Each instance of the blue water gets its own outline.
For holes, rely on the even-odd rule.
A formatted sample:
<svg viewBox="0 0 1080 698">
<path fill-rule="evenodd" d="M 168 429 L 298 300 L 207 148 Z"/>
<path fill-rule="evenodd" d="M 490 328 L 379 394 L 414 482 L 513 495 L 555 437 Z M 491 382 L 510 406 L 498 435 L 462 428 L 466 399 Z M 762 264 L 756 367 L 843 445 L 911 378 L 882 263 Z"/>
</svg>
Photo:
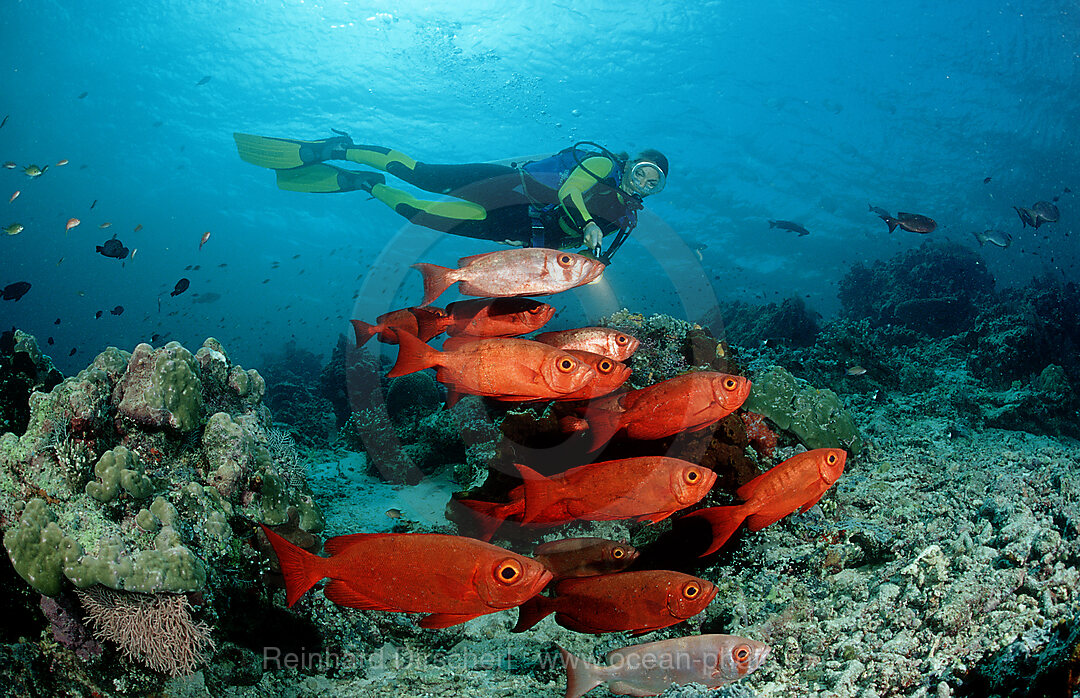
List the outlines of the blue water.
<svg viewBox="0 0 1080 698">
<path fill-rule="evenodd" d="M 1011 249 L 982 248 L 1001 288 L 1046 272 L 1076 280 L 1075 196 L 1061 191 L 1080 187 L 1076 126 L 1080 121 L 1080 13 L 1072 2 L 895 2 L 880 10 L 850 2 L 582 2 L 552 5 L 545 2 L 48 2 L 5 3 L 0 156 L 21 168 L 0 170 L 0 224 L 23 223 L 24 233 L 0 239 L 0 286 L 24 279 L 34 286 L 20 302 L 0 302 L 0 324 L 35 334 L 65 373 L 74 373 L 108 344 L 127 349 L 157 333 L 195 348 L 211 334 L 224 342 L 234 361 L 252 367 L 288 339 L 325 356 L 349 319 L 420 301 L 419 275 L 406 265 L 420 259 L 449 265 L 458 255 L 498 249 L 492 243 L 444 238 L 413 227 L 365 194 L 317 195 L 278 191 L 271 174 L 238 159 L 232 131 L 315 139 L 344 128 L 359 142 L 384 144 L 431 162 L 485 161 L 558 150 L 578 140 L 598 140 L 614 150 L 661 149 L 672 162 L 667 190 L 647 203 L 652 214 L 606 273 L 610 286 L 566 303 L 567 317 L 620 307 L 694 317 L 717 299 L 775 299 L 797 293 L 828 318 L 838 307 L 834 285 L 854 261 L 884 258 L 923 242 L 924 236 L 888 232 L 866 204 L 930 215 L 940 224 L 932 236 L 977 245 L 970 232 L 996 226 L 1014 234 Z M 1061 223 L 1023 232 L 1012 207 L 1060 195 Z M 93 252 L 113 232 L 137 254 L 123 264 Z M 767 228 L 769 218 L 799 221 L 812 232 L 806 237 Z M 168 293 L 182 276 L 192 279 L 190 291 L 173 299 Z M 21 165 L 53 165 L 41 178 L 30 180 Z M 700 262 L 683 240 L 706 244 Z M 83 223 L 65 236 L 63 223 L 74 215 Z"/>
</svg>

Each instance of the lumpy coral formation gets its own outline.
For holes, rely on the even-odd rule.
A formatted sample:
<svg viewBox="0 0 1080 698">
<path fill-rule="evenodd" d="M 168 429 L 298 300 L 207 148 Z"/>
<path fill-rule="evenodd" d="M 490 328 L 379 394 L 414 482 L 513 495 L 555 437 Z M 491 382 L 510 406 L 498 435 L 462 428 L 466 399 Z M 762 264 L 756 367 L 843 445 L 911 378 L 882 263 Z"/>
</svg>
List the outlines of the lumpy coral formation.
<svg viewBox="0 0 1080 698">
<path fill-rule="evenodd" d="M 70 589 L 91 590 L 102 587 L 121 593 L 164 594 L 197 593 L 206 598 L 224 598 L 238 567 L 258 565 L 256 556 L 237 534 L 253 523 L 282 524 L 294 516 L 304 530 L 318 532 L 323 526 L 322 515 L 309 490 L 282 470 L 266 448 L 271 415 L 261 403 L 264 387 L 259 373 L 233 365 L 218 341 L 209 338 L 194 355 L 174 341 L 159 349 L 140 343 L 131 354 L 109 347 L 89 367 L 49 391 L 31 394 L 28 427 L 21 435 L 9 432 L 0 437 L 0 521 L 6 531 L 2 541 L 18 575 L 44 596 L 64 596 Z M 216 611 L 211 603 L 202 612 L 212 619 Z"/>
</svg>

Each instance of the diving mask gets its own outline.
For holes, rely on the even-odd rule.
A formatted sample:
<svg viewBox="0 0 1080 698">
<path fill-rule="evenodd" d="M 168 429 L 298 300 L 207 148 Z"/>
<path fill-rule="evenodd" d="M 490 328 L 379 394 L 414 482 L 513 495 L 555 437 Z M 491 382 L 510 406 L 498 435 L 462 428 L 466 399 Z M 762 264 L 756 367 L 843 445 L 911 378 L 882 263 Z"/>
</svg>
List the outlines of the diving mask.
<svg viewBox="0 0 1080 698">
<path fill-rule="evenodd" d="M 661 168 L 655 163 L 648 160 L 639 160 L 629 168 L 626 179 L 627 186 L 632 192 L 642 197 L 656 194 L 664 189 L 666 182 L 666 176 Z"/>
</svg>

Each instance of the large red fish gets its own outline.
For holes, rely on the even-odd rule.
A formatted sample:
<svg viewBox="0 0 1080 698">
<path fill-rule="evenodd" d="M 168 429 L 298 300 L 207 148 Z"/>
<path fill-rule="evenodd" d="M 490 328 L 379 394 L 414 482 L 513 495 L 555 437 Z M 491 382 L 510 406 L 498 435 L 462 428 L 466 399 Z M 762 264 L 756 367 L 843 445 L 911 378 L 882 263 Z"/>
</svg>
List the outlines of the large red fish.
<svg viewBox="0 0 1080 698">
<path fill-rule="evenodd" d="M 715 483 L 716 472 L 680 459 L 660 456 L 644 456 L 580 465 L 548 478 L 522 464 L 516 466 L 525 483 L 510 490 L 508 503 L 495 503 L 464 499 L 457 501 L 475 512 L 482 537 L 489 539 L 505 519 L 509 519 L 525 524 L 543 526 L 558 525 L 577 520 L 601 521 L 606 520 L 634 519 L 656 523 L 701 500 Z"/>
<path fill-rule="evenodd" d="M 706 508 L 688 514 L 684 519 L 696 517 L 703 518 L 711 525 L 713 539 L 710 546 L 701 556 L 709 555 L 722 547 L 745 519 L 751 531 L 758 531 L 797 511 L 804 512 L 813 507 L 842 474 L 847 454 L 842 449 L 824 448 L 804 452 L 782 462 L 739 488 L 736 494 L 745 501 L 741 505 Z"/>
<path fill-rule="evenodd" d="M 390 344 L 398 344 L 397 334 L 400 330 L 416 336 L 425 343 L 443 331 L 442 324 L 447 316 L 444 310 L 431 307 L 410 307 L 389 312 L 378 317 L 375 324 L 370 324 L 355 318 L 350 321 L 354 329 L 357 348 L 361 347 L 373 336 L 378 336 L 380 342 Z"/>
<path fill-rule="evenodd" d="M 604 327 L 586 327 L 574 329 L 541 333 L 533 339 L 565 350 L 576 350 L 587 351 L 603 355 L 617 361 L 625 361 L 635 352 L 640 343 L 638 339 L 620 331 Z"/>
<path fill-rule="evenodd" d="M 438 323 L 441 330 L 446 332 L 449 336 L 496 337 L 512 337 L 530 333 L 543 327 L 555 313 L 555 308 L 550 305 L 526 298 L 497 298 L 458 301 L 448 304 L 445 310 L 445 317 Z"/>
<path fill-rule="evenodd" d="M 425 263 L 412 264 L 423 274 L 424 294 L 422 306 L 429 305 L 451 285 L 460 281 L 459 292 L 467 296 L 500 297 L 555 294 L 588 283 L 598 278 L 603 272 L 605 265 L 598 260 L 568 252 L 544 248 L 524 248 L 493 252 L 461 258 L 456 269 Z"/>
<path fill-rule="evenodd" d="M 735 682 L 759 668 L 770 653 L 769 645 L 737 636 L 712 634 L 675 638 L 625 647 L 606 653 L 606 665 L 596 665 L 578 657 L 556 644 L 567 671 L 566 698 L 579 698 L 595 687 L 605 685 L 613 694 L 635 696 L 658 696 L 675 684 L 699 683 L 707 688 L 714 688 Z"/>
<path fill-rule="evenodd" d="M 529 629 L 552 612 L 558 625 L 577 632 L 596 634 L 625 631 L 638 635 L 676 624 L 702 612 L 716 595 L 718 589 L 708 581 L 678 572 L 663 570 L 646 570 L 562 580 L 553 586 L 554 597 L 534 596 L 519 607 L 519 618 L 513 632 L 521 632 Z"/>
<path fill-rule="evenodd" d="M 654 440 L 687 431 L 696 431 L 712 425 L 732 413 L 741 406 L 749 394 L 751 382 L 743 377 L 708 371 L 687 373 L 647 387 L 598 400 L 588 406 L 586 416 L 592 439 L 590 450 L 595 450 L 606 444 L 618 431 L 623 431 L 629 439 Z"/>
<path fill-rule="evenodd" d="M 446 341 L 451 350 L 441 352 L 431 348 L 412 335 L 402 332 L 398 336 L 400 346 L 398 360 L 387 375 L 394 377 L 437 366 L 436 379 L 458 393 L 474 394 L 506 401 L 523 401 L 556 399 L 579 390 L 593 378 L 594 372 L 587 364 L 567 353 L 546 345 L 528 340 L 505 338 L 466 340 L 459 338 Z"/>
<path fill-rule="evenodd" d="M 425 628 L 442 628 L 458 624 L 479 616 L 518 606 L 542 590 L 553 577 L 542 563 L 501 548 L 469 538 L 437 534 L 351 534 L 328 539 L 323 545 L 331 557 L 324 558 L 308 552 L 262 526 L 278 557 L 286 585 L 286 599 L 290 607 L 320 580 L 330 577 L 324 593 L 329 600 L 341 606 L 369 610 L 428 613 L 418 624 Z"/>
</svg>

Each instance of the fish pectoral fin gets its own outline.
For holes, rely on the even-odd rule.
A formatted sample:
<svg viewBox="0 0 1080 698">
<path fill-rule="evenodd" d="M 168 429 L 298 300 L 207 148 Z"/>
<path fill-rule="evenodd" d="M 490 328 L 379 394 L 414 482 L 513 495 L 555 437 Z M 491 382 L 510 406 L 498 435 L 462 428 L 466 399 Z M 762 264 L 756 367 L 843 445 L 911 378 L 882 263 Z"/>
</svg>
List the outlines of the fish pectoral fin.
<svg viewBox="0 0 1080 698">
<path fill-rule="evenodd" d="M 825 493 L 823 490 L 823 492 L 804 505 L 798 509 L 798 513 L 804 513 L 808 511 L 816 505 L 824 495 Z"/>
<path fill-rule="evenodd" d="M 647 521 L 653 524 L 655 524 L 671 516 L 672 512 L 656 512 L 656 513 L 645 515 L 638 517 L 638 521 Z"/>
<path fill-rule="evenodd" d="M 364 595 L 352 587 L 346 582 L 339 580 L 331 580 L 324 589 L 324 594 L 327 599 L 340 606 L 365 610 L 394 611 L 399 611 L 400 609 L 388 606 L 381 602 L 376 601 Z"/>
<path fill-rule="evenodd" d="M 460 624 L 484 614 L 463 614 L 435 613 L 426 616 L 419 620 L 418 624 L 421 628 L 432 629 L 445 628 Z"/>
</svg>

